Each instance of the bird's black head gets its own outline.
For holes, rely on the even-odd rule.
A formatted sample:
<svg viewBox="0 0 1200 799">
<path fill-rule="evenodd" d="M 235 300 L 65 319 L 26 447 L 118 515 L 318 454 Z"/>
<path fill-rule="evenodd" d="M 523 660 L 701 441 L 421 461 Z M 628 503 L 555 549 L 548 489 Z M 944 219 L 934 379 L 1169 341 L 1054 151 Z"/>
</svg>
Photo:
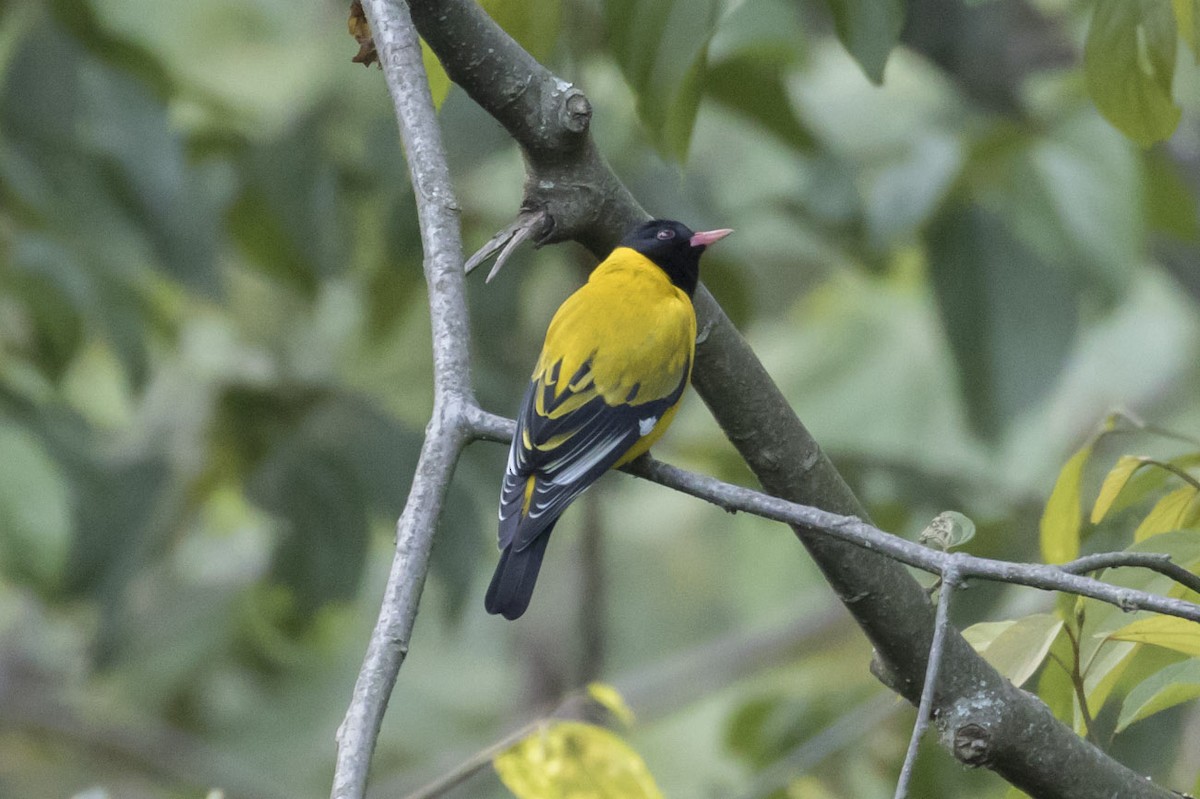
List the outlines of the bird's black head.
<svg viewBox="0 0 1200 799">
<path fill-rule="evenodd" d="M 729 234 L 733 230 L 724 229 L 695 233 L 680 222 L 669 220 L 652 220 L 637 227 L 622 240 L 621 245 L 632 249 L 644 255 L 662 269 L 676 286 L 692 296 L 697 286 L 699 274 L 699 259 L 706 247 Z"/>
</svg>

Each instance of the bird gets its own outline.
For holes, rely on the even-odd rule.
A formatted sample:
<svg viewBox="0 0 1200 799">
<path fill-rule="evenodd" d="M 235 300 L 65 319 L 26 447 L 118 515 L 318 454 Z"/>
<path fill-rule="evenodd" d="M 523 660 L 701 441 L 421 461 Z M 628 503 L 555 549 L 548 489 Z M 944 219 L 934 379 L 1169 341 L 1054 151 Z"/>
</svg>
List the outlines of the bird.
<svg viewBox="0 0 1200 799">
<path fill-rule="evenodd" d="M 513 621 L 527 610 L 551 532 L 564 510 L 606 471 L 623 466 L 648 451 L 672 422 L 690 378 L 695 353 L 696 319 L 692 299 L 699 281 L 699 259 L 706 248 L 733 232 L 729 229 L 695 232 L 676 220 L 654 219 L 633 228 L 591 274 L 587 282 L 565 300 L 553 316 L 519 412 L 501 488 L 498 537 L 501 555 L 485 597 L 485 610 Z"/>
</svg>

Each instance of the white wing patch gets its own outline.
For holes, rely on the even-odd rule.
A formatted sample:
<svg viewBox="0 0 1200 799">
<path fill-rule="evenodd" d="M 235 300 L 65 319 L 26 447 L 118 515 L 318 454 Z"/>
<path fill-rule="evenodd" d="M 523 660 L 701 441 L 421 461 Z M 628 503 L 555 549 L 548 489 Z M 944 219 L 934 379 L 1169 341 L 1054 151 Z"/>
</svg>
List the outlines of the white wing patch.
<svg viewBox="0 0 1200 799">
<path fill-rule="evenodd" d="M 568 486 L 581 478 L 584 474 L 607 458 L 623 441 L 623 436 L 613 435 L 608 440 L 596 444 L 578 460 L 571 464 L 560 474 L 556 474 L 552 477 L 550 482 L 558 486 Z"/>
<path fill-rule="evenodd" d="M 658 417 L 654 416 L 644 419 L 640 419 L 638 423 L 639 432 L 639 436 L 642 437 L 649 435 L 654 428 L 658 421 Z"/>
</svg>

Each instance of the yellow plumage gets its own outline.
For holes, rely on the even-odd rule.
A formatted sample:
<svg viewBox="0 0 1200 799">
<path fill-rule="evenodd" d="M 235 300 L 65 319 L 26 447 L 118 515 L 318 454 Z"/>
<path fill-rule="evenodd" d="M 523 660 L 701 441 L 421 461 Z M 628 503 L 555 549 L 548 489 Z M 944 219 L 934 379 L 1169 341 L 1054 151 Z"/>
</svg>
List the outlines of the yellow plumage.
<svg viewBox="0 0 1200 799">
<path fill-rule="evenodd" d="M 548 418 L 560 418 L 599 394 L 609 406 L 637 406 L 665 398 L 689 380 L 697 328 L 694 310 L 689 296 L 671 282 L 665 272 L 639 252 L 621 246 L 593 271 L 588 283 L 568 298 L 554 315 L 532 381 L 540 387 L 552 386 L 554 398 L 571 389 L 575 396 L 548 412 L 541 403 L 536 412 Z M 649 434 L 642 437 L 614 466 L 621 466 L 647 451 L 666 429 L 678 408 L 678 402 L 664 413 Z M 590 369 L 572 384 L 571 379 L 590 360 Z M 551 443 L 556 446 L 566 441 L 562 435 Z M 550 373 L 558 363 L 557 380 Z M 535 396 L 541 401 L 544 392 L 535 391 Z"/>
</svg>

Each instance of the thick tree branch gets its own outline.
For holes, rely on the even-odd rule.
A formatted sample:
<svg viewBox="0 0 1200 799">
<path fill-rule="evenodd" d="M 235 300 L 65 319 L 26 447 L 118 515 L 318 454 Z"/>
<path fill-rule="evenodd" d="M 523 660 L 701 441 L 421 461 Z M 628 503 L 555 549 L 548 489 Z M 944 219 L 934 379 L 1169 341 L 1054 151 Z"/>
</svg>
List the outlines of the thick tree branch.
<svg viewBox="0 0 1200 799">
<path fill-rule="evenodd" d="M 587 133 L 590 108 L 573 87 L 546 71 L 486 17 L 472 0 L 412 0 L 413 19 L 454 80 L 510 131 L 524 149 L 528 167 L 524 207 L 546 211 L 554 226 L 545 241 L 575 239 L 599 256 L 607 252 L 633 223 L 647 216 L 602 160 Z M 939 718 L 960 718 L 968 709 L 983 706 L 994 714 L 982 731 L 950 742 L 957 756 L 975 765 L 987 765 L 1028 793 L 1050 799 L 1089 799 L 1096 796 L 1169 797 L 1169 793 L 1150 784 L 1077 737 L 1038 700 L 1012 687 L 955 633 L 946 643 L 946 668 L 935 711 Z M 797 418 L 756 357 L 708 293 L 702 288 L 695 301 L 704 341 L 697 352 L 693 383 L 717 420 L 770 494 L 849 515 L 865 516 L 851 492 Z M 919 699 L 935 622 L 924 592 L 899 563 L 799 525 L 796 532 L 895 676 L 897 688 L 912 701 Z"/>
<path fill-rule="evenodd" d="M 437 53 L 450 78 L 505 127 L 526 153 L 527 175 L 523 207 L 529 211 L 545 210 L 551 226 L 542 232 L 541 243 L 577 240 L 598 256 L 604 256 L 627 230 L 648 217 L 606 164 L 589 135 L 591 107 L 582 91 L 551 73 L 527 53 L 472 0 L 422 0 L 410 3 L 413 18 L 422 36 Z"/>
</svg>

